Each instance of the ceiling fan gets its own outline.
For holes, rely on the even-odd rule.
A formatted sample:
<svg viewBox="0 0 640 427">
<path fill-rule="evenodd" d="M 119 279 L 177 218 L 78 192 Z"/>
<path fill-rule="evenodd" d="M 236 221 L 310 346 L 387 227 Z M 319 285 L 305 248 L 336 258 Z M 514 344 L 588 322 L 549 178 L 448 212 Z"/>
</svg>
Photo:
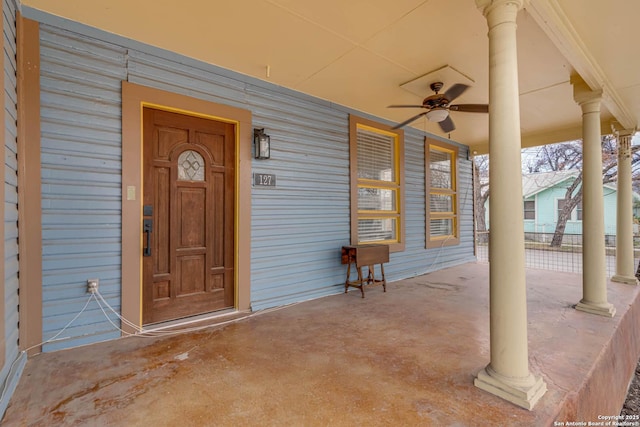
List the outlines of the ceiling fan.
<svg viewBox="0 0 640 427">
<path fill-rule="evenodd" d="M 478 113 L 488 113 L 488 104 L 459 104 L 451 105 L 452 101 L 464 93 L 470 86 L 459 83 L 452 86 L 442 94 L 438 93 L 443 87 L 443 82 L 434 82 L 429 87 L 436 93 L 427 97 L 423 100 L 422 105 L 389 105 L 388 108 L 423 108 L 427 110 L 410 118 L 407 120 L 394 126 L 393 129 L 398 129 L 414 121 L 425 115 L 429 121 L 437 122 L 444 133 L 448 133 L 455 130 L 455 126 L 449 115 L 449 111 L 454 111 Z"/>
</svg>

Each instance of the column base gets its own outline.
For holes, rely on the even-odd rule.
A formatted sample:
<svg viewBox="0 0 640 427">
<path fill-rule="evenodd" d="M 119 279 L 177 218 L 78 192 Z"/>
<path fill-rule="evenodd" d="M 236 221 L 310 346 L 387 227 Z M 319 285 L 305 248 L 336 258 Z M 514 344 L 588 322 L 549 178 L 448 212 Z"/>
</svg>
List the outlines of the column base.
<svg viewBox="0 0 640 427">
<path fill-rule="evenodd" d="M 619 275 L 615 274 L 611 279 L 612 281 L 631 285 L 638 285 L 638 279 L 634 276 L 627 276 Z"/>
<path fill-rule="evenodd" d="M 479 372 L 474 381 L 474 385 L 481 389 L 528 410 L 532 410 L 540 398 L 543 396 L 547 389 L 546 384 L 541 377 L 535 377 L 531 374 L 527 377 L 523 379 L 513 379 L 499 374 L 489 365 Z"/>
<path fill-rule="evenodd" d="M 594 303 L 582 300 L 575 306 L 576 310 L 583 311 L 589 313 L 603 316 L 608 317 L 613 317 L 616 312 L 615 306 L 614 308 L 612 304 L 606 303 Z"/>
</svg>

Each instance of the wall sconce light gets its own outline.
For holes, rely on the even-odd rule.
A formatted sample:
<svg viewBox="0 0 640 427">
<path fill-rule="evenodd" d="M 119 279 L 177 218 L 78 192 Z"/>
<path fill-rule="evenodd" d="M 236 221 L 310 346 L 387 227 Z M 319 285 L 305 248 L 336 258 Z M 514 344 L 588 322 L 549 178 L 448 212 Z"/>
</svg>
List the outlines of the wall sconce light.
<svg viewBox="0 0 640 427">
<path fill-rule="evenodd" d="M 254 131 L 254 159 L 270 159 L 270 136 L 264 133 L 264 128 L 255 128 Z"/>
</svg>

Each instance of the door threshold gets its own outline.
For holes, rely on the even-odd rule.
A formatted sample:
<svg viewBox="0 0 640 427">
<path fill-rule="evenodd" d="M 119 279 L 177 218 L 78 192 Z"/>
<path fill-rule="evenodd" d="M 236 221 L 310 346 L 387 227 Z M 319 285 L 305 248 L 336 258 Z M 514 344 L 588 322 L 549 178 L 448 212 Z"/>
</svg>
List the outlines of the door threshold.
<svg viewBox="0 0 640 427">
<path fill-rule="evenodd" d="M 225 323 L 229 321 L 233 321 L 240 320 L 251 315 L 251 310 L 240 311 L 235 309 L 227 309 L 218 311 L 174 320 L 166 321 L 142 326 L 144 332 L 152 332 L 166 330 L 172 330 L 181 328 L 185 326 L 192 326 L 199 323 L 198 327 L 215 326 L 221 323 Z"/>
</svg>

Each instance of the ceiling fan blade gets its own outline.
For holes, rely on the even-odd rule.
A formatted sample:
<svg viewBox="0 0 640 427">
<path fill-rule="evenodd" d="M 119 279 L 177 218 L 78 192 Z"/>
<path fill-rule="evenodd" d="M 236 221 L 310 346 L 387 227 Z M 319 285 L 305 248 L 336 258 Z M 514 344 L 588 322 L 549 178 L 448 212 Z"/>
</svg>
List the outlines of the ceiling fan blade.
<svg viewBox="0 0 640 427">
<path fill-rule="evenodd" d="M 450 111 L 470 112 L 475 113 L 489 113 L 489 106 L 486 104 L 458 104 L 456 105 L 450 105 L 449 107 Z"/>
<path fill-rule="evenodd" d="M 410 123 L 427 114 L 427 112 L 423 112 L 419 114 L 412 117 L 405 121 L 394 126 L 392 129 L 398 129 L 409 124 Z"/>
<path fill-rule="evenodd" d="M 457 83 L 450 87 L 444 94 L 445 98 L 450 102 L 452 101 L 464 93 L 469 87 L 468 85 Z"/>
<path fill-rule="evenodd" d="M 442 121 L 438 123 L 443 132 L 447 133 L 451 132 L 455 130 L 455 126 L 450 116 L 446 116 L 448 117 Z"/>
<path fill-rule="evenodd" d="M 425 106 L 423 105 L 390 105 L 386 107 L 389 108 L 425 108 Z"/>
</svg>

